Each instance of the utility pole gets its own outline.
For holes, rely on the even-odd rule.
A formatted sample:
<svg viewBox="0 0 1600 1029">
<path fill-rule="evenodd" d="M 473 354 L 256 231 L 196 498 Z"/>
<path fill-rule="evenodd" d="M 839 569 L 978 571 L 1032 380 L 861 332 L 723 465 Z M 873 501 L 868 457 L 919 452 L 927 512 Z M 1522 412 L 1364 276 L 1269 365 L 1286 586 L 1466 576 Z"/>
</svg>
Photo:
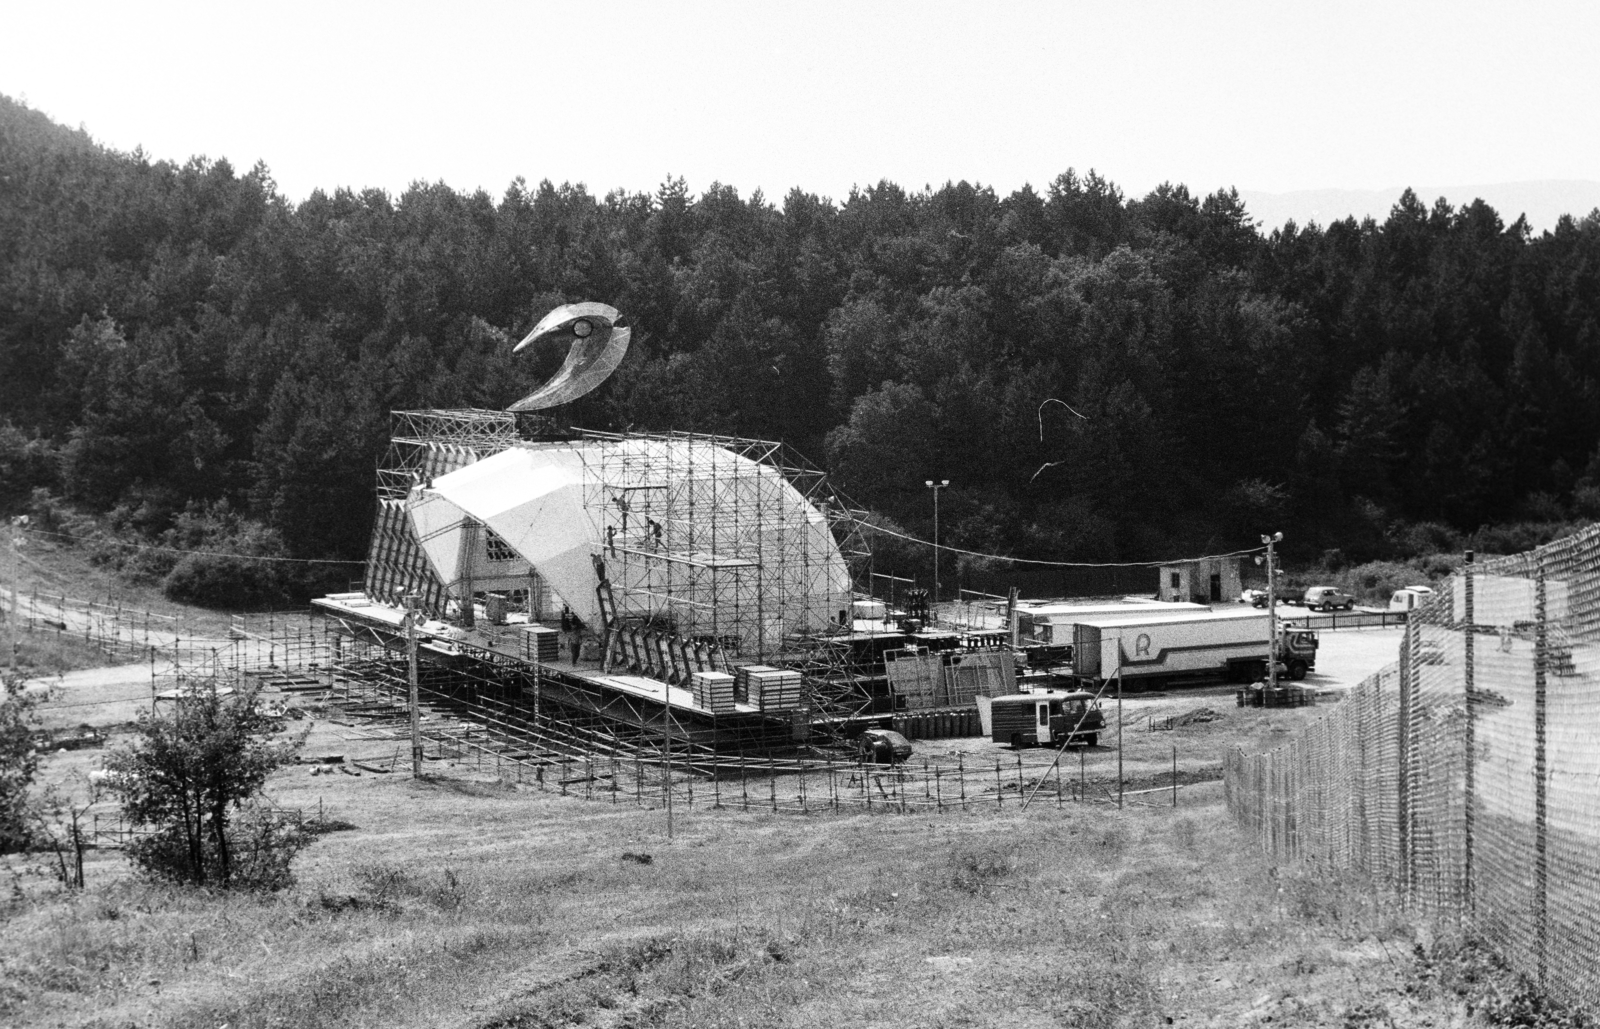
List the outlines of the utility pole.
<svg viewBox="0 0 1600 1029">
<path fill-rule="evenodd" d="M 1118 808 L 1122 809 L 1124 805 L 1124 793 L 1125 789 L 1124 772 L 1123 717 L 1123 680 L 1121 656 L 1121 636 L 1117 640 L 1118 663 L 1116 669 L 1117 691 L 1117 732 Z"/>
<path fill-rule="evenodd" d="M 422 747 L 420 731 L 418 664 L 416 626 L 419 615 L 418 606 L 418 595 L 415 591 L 405 594 L 408 665 L 408 700 L 411 736 L 413 778 L 422 778 Z"/>
<path fill-rule="evenodd" d="M 1283 539 L 1281 531 L 1270 535 L 1261 535 L 1261 542 L 1266 545 L 1266 564 L 1268 581 L 1267 596 L 1267 607 L 1269 614 L 1269 631 L 1267 661 L 1270 688 L 1275 690 L 1277 686 L 1278 642 L 1278 627 L 1276 613 L 1275 580 L 1275 544 Z"/>
<path fill-rule="evenodd" d="M 940 598 L 939 553 L 940 549 L 939 536 L 939 491 L 949 486 L 949 479 L 935 481 L 931 480 L 925 480 L 925 485 L 933 490 L 934 532 L 934 562 L 933 603 L 937 604 Z M 930 620 L 936 618 L 934 612 L 930 607 Z"/>
<path fill-rule="evenodd" d="M 9 581 L 10 599 L 9 611 L 11 652 L 10 653 L 10 670 L 14 677 L 17 671 L 18 652 L 20 648 L 20 565 L 18 550 L 24 539 L 19 535 L 29 523 L 29 516 L 21 515 L 11 518 L 7 530 L 7 538 L 10 550 L 11 564 Z"/>
</svg>

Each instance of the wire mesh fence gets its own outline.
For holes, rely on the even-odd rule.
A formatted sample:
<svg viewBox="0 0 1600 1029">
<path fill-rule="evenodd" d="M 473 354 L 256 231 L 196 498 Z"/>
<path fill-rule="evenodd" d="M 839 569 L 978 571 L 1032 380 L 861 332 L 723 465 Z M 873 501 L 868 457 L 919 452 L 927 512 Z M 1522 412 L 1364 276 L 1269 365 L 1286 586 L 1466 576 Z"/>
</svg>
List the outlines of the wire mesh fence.
<svg viewBox="0 0 1600 1029">
<path fill-rule="evenodd" d="M 1466 566 L 1408 620 L 1397 663 L 1370 678 L 1285 744 L 1266 753 L 1228 755 L 1224 781 L 1228 807 L 1274 857 L 1365 871 L 1426 912 L 1465 919 L 1517 970 L 1553 997 L 1593 1010 L 1600 1009 L 1600 727 L 1600 530 L 1597 526 L 1526 553 Z"/>
</svg>

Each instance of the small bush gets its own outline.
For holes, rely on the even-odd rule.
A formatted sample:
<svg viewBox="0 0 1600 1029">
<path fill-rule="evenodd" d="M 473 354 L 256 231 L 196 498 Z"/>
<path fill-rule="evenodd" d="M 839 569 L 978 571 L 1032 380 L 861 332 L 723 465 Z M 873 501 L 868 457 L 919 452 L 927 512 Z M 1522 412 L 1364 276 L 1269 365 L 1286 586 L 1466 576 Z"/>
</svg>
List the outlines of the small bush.
<svg viewBox="0 0 1600 1029">
<path fill-rule="evenodd" d="M 227 887 L 249 891 L 277 891 L 294 884 L 290 866 L 296 855 L 315 839 L 294 820 L 262 805 L 250 805 L 231 821 L 225 838 L 232 862 Z M 181 884 L 197 884 L 190 842 L 181 825 L 169 825 L 131 842 L 126 850 L 131 860 L 149 876 Z M 219 845 L 208 835 L 199 842 L 207 860 L 201 867 L 214 867 L 220 863 Z"/>
<path fill-rule="evenodd" d="M 977 895 L 985 892 L 1013 873 L 1015 869 L 1015 857 L 997 846 L 968 849 L 959 849 L 951 853 L 951 863 L 954 867 L 951 877 L 951 885 L 958 890 Z"/>
</svg>

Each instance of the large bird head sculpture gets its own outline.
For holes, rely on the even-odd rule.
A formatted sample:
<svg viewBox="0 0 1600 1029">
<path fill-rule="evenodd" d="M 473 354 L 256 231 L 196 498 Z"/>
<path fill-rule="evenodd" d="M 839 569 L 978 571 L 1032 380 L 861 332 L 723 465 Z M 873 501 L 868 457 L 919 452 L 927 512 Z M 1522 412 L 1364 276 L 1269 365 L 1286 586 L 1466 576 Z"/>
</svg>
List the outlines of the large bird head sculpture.
<svg viewBox="0 0 1600 1029">
<path fill-rule="evenodd" d="M 615 326 L 620 314 L 615 308 L 599 303 L 585 302 L 561 306 L 548 313 L 513 350 L 520 351 L 534 343 L 547 340 L 569 343 L 569 350 L 561 369 L 538 389 L 509 407 L 512 412 L 537 411 L 572 402 L 587 394 L 603 382 L 621 362 L 629 345 L 632 330 Z"/>
</svg>

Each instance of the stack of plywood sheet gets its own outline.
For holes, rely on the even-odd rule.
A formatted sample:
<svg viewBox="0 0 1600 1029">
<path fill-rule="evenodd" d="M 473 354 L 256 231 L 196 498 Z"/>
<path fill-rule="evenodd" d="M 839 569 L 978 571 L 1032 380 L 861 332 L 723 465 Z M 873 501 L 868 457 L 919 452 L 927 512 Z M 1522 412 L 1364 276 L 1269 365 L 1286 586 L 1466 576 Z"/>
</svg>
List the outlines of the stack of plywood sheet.
<svg viewBox="0 0 1600 1029">
<path fill-rule="evenodd" d="M 936 702 L 937 706 L 967 706 L 973 704 L 977 695 L 994 696 L 1013 694 L 1019 692 L 1013 655 L 1008 649 L 999 651 L 947 653 L 942 655 L 944 675 Z"/>
<path fill-rule="evenodd" d="M 560 643 L 560 634 L 559 630 L 541 625 L 531 624 L 524 629 L 523 644 L 523 654 L 525 659 L 545 663 L 552 663 L 559 659 Z"/>
<path fill-rule="evenodd" d="M 690 688 L 697 706 L 716 714 L 730 714 L 735 712 L 735 676 L 723 672 L 709 671 L 693 673 L 690 680 Z"/>
<path fill-rule="evenodd" d="M 735 680 L 735 696 L 737 701 L 741 703 L 751 703 L 749 695 L 749 678 L 752 673 L 762 673 L 778 671 L 780 670 L 772 666 L 755 664 L 736 666 L 734 670 Z"/>
<path fill-rule="evenodd" d="M 942 691 L 943 679 L 939 655 L 930 653 L 924 648 L 908 648 L 900 650 L 889 650 L 884 653 L 886 671 L 890 686 L 896 696 L 903 698 L 903 708 L 910 710 L 930 708 L 939 705 L 937 695 Z"/>
<path fill-rule="evenodd" d="M 803 696 L 801 674 L 797 671 L 761 666 L 742 666 L 739 672 L 744 681 L 744 701 L 764 712 L 794 710 L 803 706 Z"/>
</svg>

